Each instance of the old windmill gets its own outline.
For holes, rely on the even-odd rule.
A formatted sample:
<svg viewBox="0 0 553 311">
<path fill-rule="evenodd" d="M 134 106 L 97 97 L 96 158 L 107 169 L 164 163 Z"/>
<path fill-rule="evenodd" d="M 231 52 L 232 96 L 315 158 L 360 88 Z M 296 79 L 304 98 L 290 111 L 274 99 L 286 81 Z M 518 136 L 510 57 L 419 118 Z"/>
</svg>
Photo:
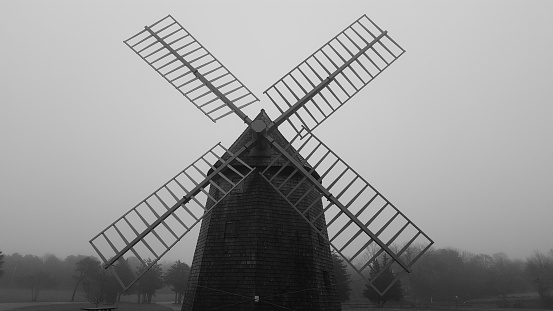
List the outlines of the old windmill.
<svg viewBox="0 0 553 311">
<path fill-rule="evenodd" d="M 331 251 L 336 252 L 379 293 L 385 293 L 399 278 L 399 270 L 409 271 L 414 262 L 432 245 L 433 241 L 381 194 L 316 137 L 312 131 L 405 52 L 403 49 L 366 16 L 362 16 L 333 38 L 264 92 L 282 114 L 272 121 L 263 110 L 252 120 L 241 109 L 257 101 L 255 96 L 169 14 L 125 41 L 130 48 L 214 122 L 230 114 L 235 114 L 247 124 L 247 128 L 229 149 L 216 145 L 89 241 L 107 266 L 112 268 L 122 286 L 127 289 L 195 226 L 202 222 L 192 265 L 183 310 L 235 309 L 284 309 L 334 310 L 339 309 L 332 266 Z M 141 266 L 138 274 L 131 277 L 125 254 L 136 257 Z M 384 253 L 390 259 L 380 271 L 369 273 L 373 265 Z M 277 128 L 286 126 L 294 130 L 296 135 L 287 140 Z M 385 271 L 394 270 L 394 277 L 381 281 Z"/>
</svg>

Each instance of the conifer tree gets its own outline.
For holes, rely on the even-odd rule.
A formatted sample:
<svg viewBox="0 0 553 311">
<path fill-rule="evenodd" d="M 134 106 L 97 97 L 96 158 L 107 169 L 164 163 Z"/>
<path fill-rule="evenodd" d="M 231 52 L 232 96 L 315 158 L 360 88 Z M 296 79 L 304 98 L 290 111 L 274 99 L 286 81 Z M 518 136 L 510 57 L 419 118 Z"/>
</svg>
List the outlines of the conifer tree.
<svg viewBox="0 0 553 311">
<path fill-rule="evenodd" d="M 350 276 L 347 270 L 347 266 L 343 262 L 342 258 L 338 254 L 333 252 L 332 255 L 334 271 L 336 283 L 338 291 L 338 297 L 341 302 L 349 301 L 351 291 L 350 282 Z"/>
<path fill-rule="evenodd" d="M 382 292 L 394 281 L 394 275 L 390 267 L 387 267 L 388 259 L 386 255 L 384 255 L 382 261 L 382 266 L 376 258 L 370 269 L 370 277 L 373 281 L 372 285 L 378 289 L 378 291 Z M 382 295 L 375 290 L 369 283 L 362 294 L 378 307 L 383 307 L 386 302 L 390 300 L 399 301 L 403 298 L 403 289 L 399 280 L 391 286 L 389 290 Z M 383 269 L 386 269 L 381 273 L 379 272 Z"/>
</svg>

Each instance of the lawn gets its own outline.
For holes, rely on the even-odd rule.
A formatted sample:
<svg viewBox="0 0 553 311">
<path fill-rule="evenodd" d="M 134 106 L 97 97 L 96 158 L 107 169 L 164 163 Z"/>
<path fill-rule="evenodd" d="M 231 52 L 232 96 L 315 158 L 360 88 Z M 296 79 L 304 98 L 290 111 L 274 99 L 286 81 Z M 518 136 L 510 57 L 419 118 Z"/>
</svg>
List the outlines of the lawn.
<svg viewBox="0 0 553 311">
<path fill-rule="evenodd" d="M 87 303 L 73 303 L 71 304 L 58 304 L 42 305 L 30 306 L 13 309 L 19 311 L 77 311 L 84 307 L 94 307 L 94 305 Z M 154 303 L 150 304 L 119 303 L 118 303 L 113 306 L 117 306 L 117 311 L 174 311 L 171 308 L 160 305 Z"/>
<path fill-rule="evenodd" d="M 26 289 L 2 288 L 0 290 L 0 303 L 15 302 L 31 302 L 31 294 L 30 290 Z M 70 302 L 72 294 L 72 290 L 47 290 L 45 289 L 40 292 L 37 298 L 37 302 Z M 75 301 L 79 302 L 84 302 L 86 301 L 78 291 L 75 297 Z"/>
<path fill-rule="evenodd" d="M 30 290 L 24 289 L 0 288 L 0 303 L 23 302 L 31 302 L 31 295 Z M 37 297 L 37 303 L 42 302 L 70 302 L 73 290 L 57 289 L 55 290 L 42 290 Z M 153 302 L 169 302 L 174 300 L 174 293 L 166 293 L 162 292 L 153 297 Z M 121 299 L 122 302 L 134 303 L 138 300 L 136 295 L 130 295 L 128 296 L 122 296 Z M 75 298 L 75 302 L 87 302 L 81 291 L 77 291 Z"/>
<path fill-rule="evenodd" d="M 455 305 L 435 303 L 431 305 L 425 304 L 426 305 L 417 304 L 417 307 L 406 302 L 400 303 L 392 303 L 381 309 L 373 308 L 368 301 L 364 300 L 350 302 L 342 305 L 342 310 L 346 311 L 393 310 L 442 311 L 440 310 L 463 311 L 498 311 L 502 310 L 515 311 L 539 311 L 540 305 L 536 295 L 523 294 L 508 297 L 508 302 L 509 308 L 499 308 L 500 299 L 498 297 L 468 301 L 464 304 Z M 37 302 L 30 306 L 26 306 L 13 309 L 3 309 L 4 310 L 31 311 L 80 311 L 80 307 L 93 307 L 93 305 L 85 301 L 79 291 L 75 297 L 76 303 L 40 305 L 44 302 L 69 302 L 72 294 L 72 290 L 43 290 L 38 297 Z M 174 294 L 163 292 L 152 298 L 153 302 L 164 303 L 162 304 L 136 304 L 136 295 L 125 296 L 121 297 L 121 301 L 115 305 L 119 308 L 115 311 L 180 311 L 180 305 L 175 305 L 171 303 L 174 299 Z M 30 291 L 21 289 L 12 289 L 0 288 L 0 311 L 2 308 L 2 303 L 10 303 L 17 302 L 26 303 L 30 302 Z"/>
<path fill-rule="evenodd" d="M 504 310 L 513 311 L 549 311 L 542 309 L 534 309 L 512 308 L 505 309 L 499 308 L 481 308 L 472 306 L 467 308 L 461 307 L 447 307 L 443 308 L 439 307 L 425 308 L 375 308 L 371 307 L 353 308 L 343 308 L 344 311 L 348 310 L 357 311 L 379 311 L 386 310 L 395 311 L 399 310 L 436 311 L 446 310 L 455 311 L 506 311 Z M 22 311 L 80 311 L 80 308 L 85 307 L 94 307 L 89 303 L 72 303 L 70 304 L 62 304 L 40 305 L 17 308 L 11 310 Z M 173 311 L 176 310 L 166 306 L 153 303 L 149 304 L 121 303 L 114 304 L 119 308 L 115 311 Z"/>
</svg>

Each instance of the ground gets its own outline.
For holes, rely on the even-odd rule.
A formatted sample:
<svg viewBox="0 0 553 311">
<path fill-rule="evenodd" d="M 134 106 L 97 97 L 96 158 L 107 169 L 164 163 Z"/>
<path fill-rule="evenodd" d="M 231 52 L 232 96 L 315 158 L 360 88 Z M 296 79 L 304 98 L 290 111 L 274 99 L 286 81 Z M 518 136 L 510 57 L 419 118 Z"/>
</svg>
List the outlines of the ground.
<svg viewBox="0 0 553 311">
<path fill-rule="evenodd" d="M 416 307 L 406 302 L 391 304 L 384 308 L 379 309 L 371 306 L 367 301 L 361 300 L 354 303 L 347 303 L 342 305 L 342 311 L 377 311 L 406 310 L 429 311 L 448 310 L 457 311 L 547 311 L 546 309 L 528 308 L 528 306 L 534 307 L 538 305 L 537 297 L 534 295 L 522 294 L 524 295 L 509 296 L 507 300 L 511 308 L 499 308 L 497 303 L 501 302 L 499 298 L 491 298 L 472 301 L 456 305 L 452 304 L 436 303 L 432 305 L 421 305 Z M 0 289 L 0 311 L 16 310 L 19 311 L 79 311 L 81 307 L 88 307 L 92 306 L 90 303 L 86 302 L 79 296 L 76 297 L 79 301 L 72 303 L 67 301 L 71 298 L 72 291 L 51 291 L 45 290 L 40 293 L 38 302 L 29 302 L 30 294 L 28 290 L 22 290 Z M 174 295 L 165 293 L 155 296 L 153 304 L 136 304 L 136 295 L 128 296 L 124 296 L 121 303 L 117 303 L 118 311 L 180 311 L 180 305 L 173 304 Z M 512 306 L 516 306 L 520 304 L 520 308 L 512 308 Z"/>
</svg>

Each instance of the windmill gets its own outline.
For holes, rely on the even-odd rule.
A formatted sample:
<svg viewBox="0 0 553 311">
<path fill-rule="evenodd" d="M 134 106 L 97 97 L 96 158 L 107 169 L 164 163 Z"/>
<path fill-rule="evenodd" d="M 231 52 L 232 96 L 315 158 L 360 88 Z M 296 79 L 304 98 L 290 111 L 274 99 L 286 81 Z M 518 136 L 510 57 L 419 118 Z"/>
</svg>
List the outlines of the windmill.
<svg viewBox="0 0 553 311">
<path fill-rule="evenodd" d="M 384 295 L 400 278 L 399 270 L 410 272 L 412 266 L 434 242 L 378 191 L 312 133 L 315 129 L 405 52 L 392 38 L 364 14 L 270 87 L 264 93 L 281 114 L 273 121 L 263 110 L 252 120 L 242 109 L 259 99 L 170 15 L 143 29 L 124 42 L 139 56 L 214 122 L 233 113 L 248 126 L 229 149 L 217 144 L 89 241 L 126 290 L 199 223 L 201 227 L 192 266 L 183 309 L 269 309 L 273 308 L 323 310 L 339 310 L 330 252 L 335 252 L 377 292 Z M 375 262 L 385 254 L 390 259 L 380 271 L 369 273 Z M 123 255 L 134 256 L 141 267 L 136 275 Z M 289 128 L 296 134 L 287 140 L 278 128 Z M 394 270 L 393 278 L 381 282 L 384 272 Z"/>
</svg>

